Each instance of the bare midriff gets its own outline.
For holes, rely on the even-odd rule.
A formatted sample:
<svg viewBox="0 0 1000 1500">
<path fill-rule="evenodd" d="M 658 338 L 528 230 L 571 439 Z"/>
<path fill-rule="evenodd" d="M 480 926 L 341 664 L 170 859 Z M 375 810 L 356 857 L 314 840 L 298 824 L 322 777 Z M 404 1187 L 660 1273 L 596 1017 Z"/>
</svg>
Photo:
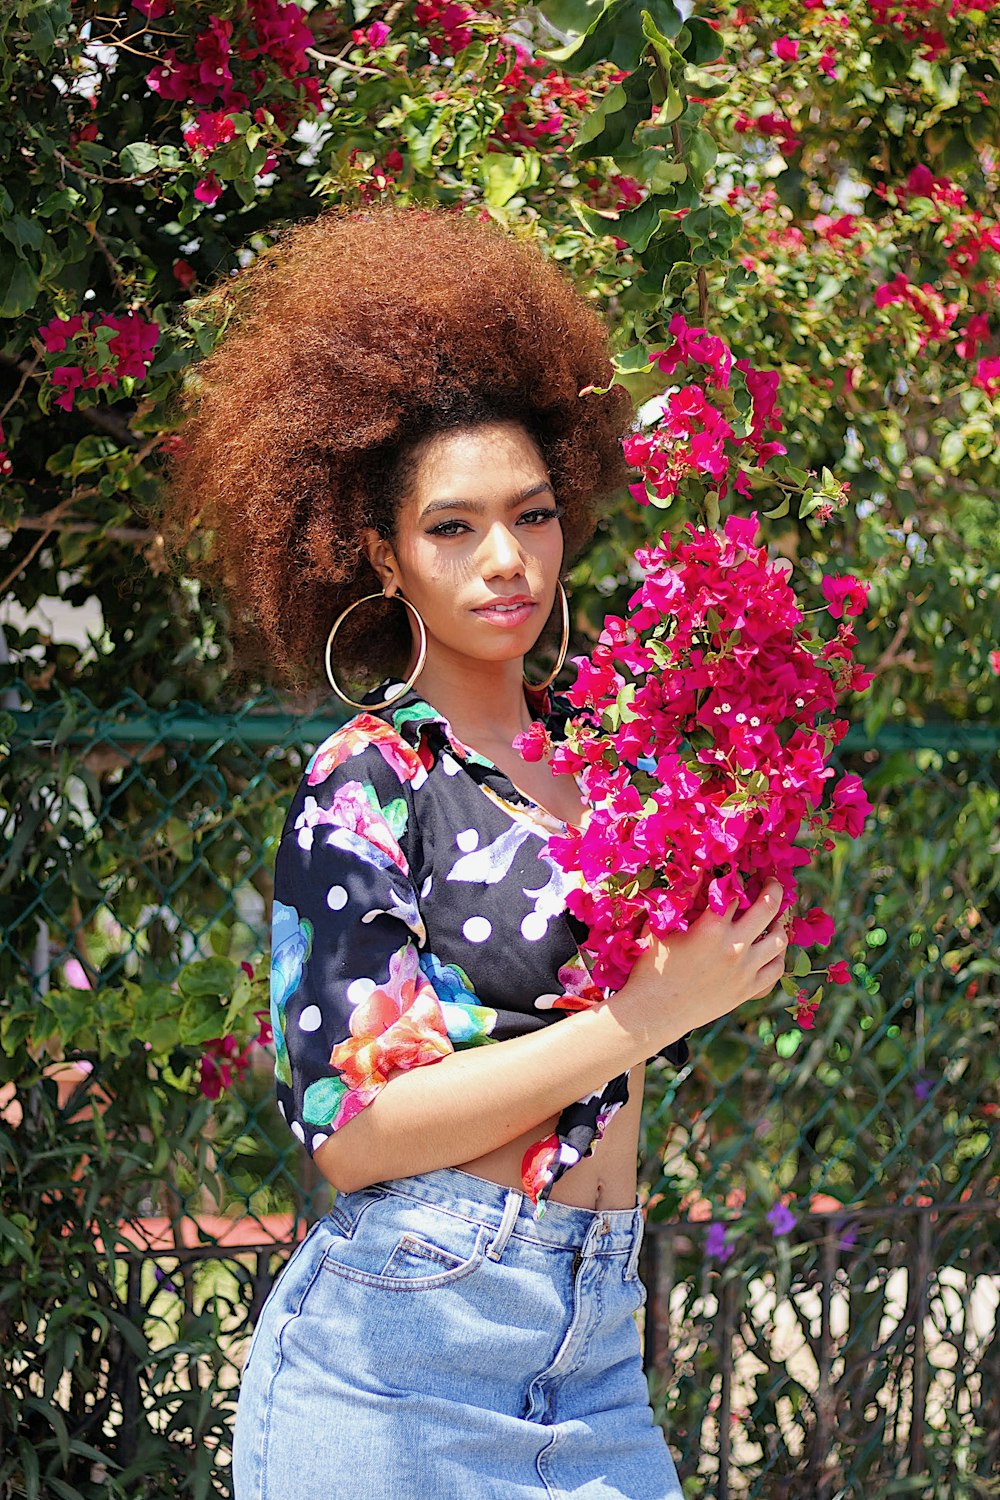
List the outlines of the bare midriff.
<svg viewBox="0 0 1000 1500">
<path fill-rule="evenodd" d="M 638 1144 L 645 1072 L 645 1063 L 632 1067 L 629 1078 L 629 1098 L 609 1122 L 593 1156 L 581 1159 L 559 1179 L 548 1195 L 549 1200 L 587 1209 L 632 1209 L 636 1205 Z M 569 827 L 581 828 L 589 817 L 590 808 L 579 800 L 579 787 L 575 792 L 564 775 L 555 775 L 544 761 L 533 763 L 513 758 L 507 745 L 490 746 L 488 752 L 524 795 Z M 483 1178 L 523 1191 L 520 1162 L 530 1146 L 554 1131 L 559 1117 L 556 1113 L 527 1132 L 494 1151 L 454 1166 Z"/>
<path fill-rule="evenodd" d="M 645 1063 L 632 1067 L 629 1077 L 629 1099 L 610 1120 L 593 1156 L 581 1159 L 556 1182 L 548 1196 L 549 1200 L 587 1209 L 631 1209 L 635 1207 L 637 1188 L 637 1161 Z M 521 1160 L 526 1150 L 535 1142 L 552 1133 L 559 1118 L 558 1113 L 501 1148 L 469 1161 L 454 1164 L 458 1168 L 500 1184 L 523 1191 L 521 1179 Z"/>
</svg>

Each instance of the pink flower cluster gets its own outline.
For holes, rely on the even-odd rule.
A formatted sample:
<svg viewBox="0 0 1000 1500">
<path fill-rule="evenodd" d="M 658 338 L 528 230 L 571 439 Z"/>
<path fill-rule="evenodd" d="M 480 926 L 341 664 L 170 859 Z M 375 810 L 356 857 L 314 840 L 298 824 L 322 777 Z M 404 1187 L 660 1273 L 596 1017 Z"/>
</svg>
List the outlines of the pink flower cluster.
<svg viewBox="0 0 1000 1500">
<path fill-rule="evenodd" d="M 503 40 L 514 49 L 514 61 L 501 80 L 504 100 L 504 113 L 495 130 L 497 151 L 505 144 L 521 145 L 531 149 L 555 150 L 568 141 L 566 107 L 585 112 L 592 103 L 586 89 L 580 88 L 545 59 L 538 58 L 517 38 L 509 36 Z"/>
<path fill-rule="evenodd" d="M 836 774 L 827 759 L 849 726 L 845 719 L 819 720 L 836 707 L 838 693 L 865 690 L 874 676 L 853 660 L 854 633 L 850 619 L 865 609 L 868 588 L 850 575 L 822 579 L 829 614 L 840 622 L 834 636 L 824 641 L 810 635 L 789 580 L 788 565 L 755 545 L 757 512 L 745 519 L 729 515 L 721 532 L 687 524 L 689 537 L 674 543 L 669 535 L 635 554 L 645 577 L 628 602 L 628 617 L 609 616 L 591 656 L 575 658 L 579 676 L 566 695 L 580 712 L 550 756 L 553 770 L 580 775 L 591 811 L 585 826 L 550 838 L 549 851 L 560 867 L 583 877 L 567 898 L 570 910 L 590 928 L 584 946 L 594 958 L 594 981 L 617 990 L 628 977 L 646 924 L 657 937 L 686 928 L 702 910 L 749 906 L 772 874 L 785 886 L 782 912 L 796 899 L 795 868 L 810 862 L 816 850 L 834 848 L 833 831 L 859 836 L 870 807 L 857 774 L 841 774 L 821 809 L 827 781 Z M 791 924 L 791 942 L 828 944 L 835 933 L 831 917 L 815 906 Z M 535 727 L 513 742 L 535 759 L 547 744 Z M 830 979 L 845 982 L 846 966 Z"/>
<path fill-rule="evenodd" d="M 919 287 L 908 282 L 904 273 L 898 273 L 891 281 L 877 288 L 874 295 L 874 305 L 879 309 L 894 303 L 902 303 L 909 306 L 925 325 L 918 336 L 918 347 L 923 350 L 931 340 L 940 341 L 947 337 L 959 310 L 959 304 L 955 302 L 946 303 L 940 293 L 932 283 L 925 283 Z"/>
<path fill-rule="evenodd" d="M 251 1062 L 254 1048 L 270 1044 L 273 1039 L 269 1011 L 256 1011 L 253 1015 L 259 1026 L 256 1036 L 241 1046 L 236 1036 L 231 1034 L 209 1040 L 200 1061 L 199 1087 L 203 1096 L 213 1100 L 219 1098 L 224 1089 L 230 1088 L 234 1081 L 243 1078 Z M 250 966 L 243 964 L 245 970 Z"/>
<path fill-rule="evenodd" d="M 316 78 L 308 75 L 310 65 L 307 51 L 314 39 L 301 7 L 293 0 L 248 0 L 245 19 L 251 28 L 236 36 L 232 18 L 212 15 L 205 30 L 193 37 L 194 61 L 182 61 L 175 47 L 167 48 L 161 61 L 146 75 L 147 86 L 162 98 L 200 107 L 195 119 L 182 133 L 196 161 L 234 137 L 233 113 L 252 109 L 252 100 L 260 95 L 268 82 L 268 68 L 259 65 L 246 70 L 247 89 L 236 86 L 233 62 L 269 61 L 299 91 L 303 104 L 318 111 L 321 106 L 320 86 Z M 223 184 L 212 170 L 198 181 L 193 196 L 210 207 L 223 192 Z M 294 126 L 295 111 L 276 94 L 268 95 L 268 108 L 281 129 Z M 134 0 L 135 6 L 152 20 L 173 10 L 170 0 Z M 270 151 L 257 176 L 272 170 L 279 158 Z M 253 119 L 260 125 L 265 120 L 262 107 L 253 108 Z"/>
<path fill-rule="evenodd" d="M 234 20 L 213 14 L 206 29 L 193 38 L 194 61 L 182 62 L 175 48 L 168 48 L 161 60 L 146 77 L 147 86 L 162 98 L 233 111 L 248 109 L 252 95 L 236 87 L 232 69 Z M 308 72 L 309 62 L 306 51 L 314 41 L 301 7 L 293 0 L 248 0 L 247 15 L 256 43 L 245 33 L 236 38 L 235 58 L 247 61 L 268 59 L 301 90 L 310 103 L 319 107 L 319 86 L 316 78 L 300 76 Z M 252 69 L 249 82 L 255 94 L 268 81 L 265 68 Z"/>
<path fill-rule="evenodd" d="M 724 340 L 688 323 L 683 314 L 677 313 L 667 326 L 674 342 L 650 357 L 663 373 L 672 376 L 681 364 L 691 371 L 703 366 L 705 374 L 673 389 L 660 400 L 660 420 L 650 432 L 630 434 L 622 444 L 626 459 L 642 473 L 643 481 L 629 486 L 631 494 L 641 503 L 648 503 L 651 496 L 669 503 L 694 476 L 710 484 L 721 500 L 731 488 L 746 498 L 752 492 L 745 465 L 763 467 L 773 456 L 787 453 L 784 444 L 764 434 L 783 430 L 777 403 L 779 373 L 755 369 L 746 358 L 735 360 Z M 752 400 L 752 416 L 738 432 L 727 413 L 713 397 L 713 391 L 726 391 L 730 385 L 732 368 L 740 370 Z"/>
<path fill-rule="evenodd" d="M 901 39 L 918 43 L 923 56 L 931 62 L 950 51 L 950 44 L 940 26 L 927 25 L 924 18 L 943 22 L 945 17 L 954 24 L 965 14 L 987 13 L 995 8 L 998 0 L 948 0 L 946 5 L 943 0 L 868 0 L 873 20 L 879 25 L 892 29 Z"/>
<path fill-rule="evenodd" d="M 787 157 L 793 155 L 801 144 L 801 139 L 790 121 L 772 111 L 765 112 L 755 117 L 739 111 L 734 119 L 733 128 L 738 133 L 756 132 L 774 138 L 778 143 L 779 153 Z"/>
<path fill-rule="evenodd" d="M 457 54 L 466 48 L 472 40 L 473 33 L 468 23 L 475 19 L 476 12 L 455 0 L 416 0 L 413 12 L 414 22 L 424 33 L 428 48 L 435 57 Z"/>
<path fill-rule="evenodd" d="M 54 398 L 54 403 L 67 411 L 72 410 L 76 390 L 116 386 L 123 377 L 143 379 L 148 371 L 160 333 L 160 327 L 133 310 L 120 315 L 105 315 L 92 325 L 90 312 L 79 313 L 68 319 L 56 317 L 38 330 L 48 353 L 63 353 L 72 339 L 75 354 L 83 356 L 83 363 L 57 365 L 50 372 L 51 385 L 63 388 L 62 394 Z M 115 363 L 99 368 L 96 362 L 97 334 L 99 329 L 112 329 L 115 333 L 106 346 Z"/>
</svg>

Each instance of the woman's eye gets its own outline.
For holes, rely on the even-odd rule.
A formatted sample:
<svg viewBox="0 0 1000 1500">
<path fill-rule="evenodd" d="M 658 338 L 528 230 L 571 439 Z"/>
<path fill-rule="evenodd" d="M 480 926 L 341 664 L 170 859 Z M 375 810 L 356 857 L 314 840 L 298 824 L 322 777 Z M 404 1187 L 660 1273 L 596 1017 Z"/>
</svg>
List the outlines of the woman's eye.
<svg viewBox="0 0 1000 1500">
<path fill-rule="evenodd" d="M 562 506 L 558 507 L 536 507 L 526 512 L 520 517 L 521 521 L 531 524 L 540 523 L 557 517 L 562 514 Z M 468 529 L 464 523 L 456 519 L 453 519 L 439 524 L 431 529 L 429 534 L 433 536 L 452 537 L 458 535 L 460 531 Z M 448 528 L 459 528 L 454 530 Z"/>
</svg>

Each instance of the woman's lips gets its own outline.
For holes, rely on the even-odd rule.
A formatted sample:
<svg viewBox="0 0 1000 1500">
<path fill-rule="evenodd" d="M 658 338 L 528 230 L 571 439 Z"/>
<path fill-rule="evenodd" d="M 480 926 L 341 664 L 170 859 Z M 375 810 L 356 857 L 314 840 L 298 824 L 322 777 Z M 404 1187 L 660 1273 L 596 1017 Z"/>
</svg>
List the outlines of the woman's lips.
<svg viewBox="0 0 1000 1500">
<path fill-rule="evenodd" d="M 510 628 L 514 628 L 524 623 L 536 606 L 534 602 L 528 602 L 514 607 L 501 609 L 494 606 L 490 606 L 478 608 L 472 611 L 483 619 L 500 626 Z"/>
</svg>

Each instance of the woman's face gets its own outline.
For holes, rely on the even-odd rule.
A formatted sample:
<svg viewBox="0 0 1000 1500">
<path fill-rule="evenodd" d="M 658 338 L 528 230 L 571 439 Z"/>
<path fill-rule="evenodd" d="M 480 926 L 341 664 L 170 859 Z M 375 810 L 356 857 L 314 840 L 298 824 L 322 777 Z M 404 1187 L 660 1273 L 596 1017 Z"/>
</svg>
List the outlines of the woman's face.
<svg viewBox="0 0 1000 1500">
<path fill-rule="evenodd" d="M 515 422 L 500 421 L 459 431 L 436 434 L 420 446 L 414 485 L 400 507 L 395 546 L 370 533 L 367 552 L 388 592 L 400 592 L 420 611 L 428 634 L 428 661 L 445 656 L 498 662 L 522 658 L 538 638 L 552 610 L 563 553 L 563 534 L 547 466 L 526 430 Z"/>
</svg>

